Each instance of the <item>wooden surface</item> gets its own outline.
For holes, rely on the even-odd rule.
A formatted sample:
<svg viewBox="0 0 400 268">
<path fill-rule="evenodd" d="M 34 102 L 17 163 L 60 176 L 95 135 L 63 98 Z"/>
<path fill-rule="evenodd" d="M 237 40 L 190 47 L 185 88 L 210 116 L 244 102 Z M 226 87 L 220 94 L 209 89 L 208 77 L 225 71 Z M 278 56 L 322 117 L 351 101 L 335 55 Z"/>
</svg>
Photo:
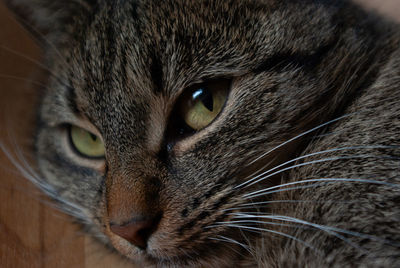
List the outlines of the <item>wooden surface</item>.
<svg viewBox="0 0 400 268">
<path fill-rule="evenodd" d="M 74 267 L 133 267 L 121 261 L 119 257 L 112 255 L 100 245 L 93 242 L 80 231 L 78 227 L 72 224 L 69 217 L 52 208 L 49 200 L 38 191 L 24 178 L 18 173 L 4 153 L 0 152 L 0 268 L 31 267 L 67 268 Z M 18 25 L 4 7 L 0 4 L 0 142 L 11 152 L 17 151 L 17 147 L 23 151 L 31 144 L 37 86 L 39 82 L 33 82 L 27 80 L 37 80 L 40 69 L 35 61 L 40 62 L 40 50 L 30 38 L 28 34 Z M 25 157 L 29 158 L 25 153 Z"/>
<path fill-rule="evenodd" d="M 0 152 L 0 268 L 19 267 L 94 267 L 98 268 L 107 267 L 133 267 L 116 256 L 111 254 L 102 247 L 80 232 L 79 228 L 72 224 L 69 217 L 52 208 L 47 199 L 19 174 L 6 155 Z M 23 151 L 31 144 L 35 105 L 36 101 L 35 88 L 39 82 L 27 81 L 37 79 L 40 68 L 34 61 L 40 62 L 41 51 L 32 41 L 24 30 L 17 24 L 4 7 L 0 3 L 0 141 L 16 158 L 17 147 Z M 395 17 L 400 15 L 400 0 L 358 0 L 367 3 L 370 7 L 377 6 L 385 14 Z"/>
</svg>

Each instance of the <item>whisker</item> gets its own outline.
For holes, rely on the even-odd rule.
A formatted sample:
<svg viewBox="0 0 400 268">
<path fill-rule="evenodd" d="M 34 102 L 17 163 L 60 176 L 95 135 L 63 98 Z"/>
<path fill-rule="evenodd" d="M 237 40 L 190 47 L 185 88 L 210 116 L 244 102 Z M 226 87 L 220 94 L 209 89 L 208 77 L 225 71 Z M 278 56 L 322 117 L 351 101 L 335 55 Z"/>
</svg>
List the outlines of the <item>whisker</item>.
<svg viewBox="0 0 400 268">
<path fill-rule="evenodd" d="M 316 252 L 316 253 L 321 254 L 321 251 L 318 250 L 314 247 L 308 243 L 302 240 L 295 237 L 282 232 L 277 231 L 269 229 L 256 227 L 246 226 L 234 224 L 226 224 L 224 226 L 242 229 L 251 230 L 256 231 L 267 232 L 282 236 L 289 238 L 302 244 Z"/>
<path fill-rule="evenodd" d="M 27 82 L 34 85 L 41 86 L 41 87 L 48 88 L 48 86 L 43 83 L 41 83 L 37 81 L 21 77 L 12 75 L 4 74 L 0 74 L 0 78 L 11 79 L 20 81 Z"/>
<path fill-rule="evenodd" d="M 326 126 L 333 123 L 338 121 L 342 119 L 350 116 L 355 114 L 357 113 L 351 113 L 339 117 L 319 125 L 292 138 L 284 142 L 279 145 L 260 155 L 260 156 L 253 160 L 248 164 L 245 166 L 249 166 L 253 164 L 257 161 L 261 159 L 270 153 L 291 142 L 301 137 L 310 133 Z"/>
<path fill-rule="evenodd" d="M 68 65 L 66 60 L 65 59 L 65 58 L 52 42 L 51 43 L 47 37 L 31 23 L 21 16 L 20 15 L 18 19 L 23 21 L 24 22 L 24 26 L 30 30 L 26 33 L 28 33 L 29 37 L 36 41 L 38 43 L 42 43 L 39 41 L 41 40 L 42 40 L 49 46 L 45 48 L 49 48 L 53 50 L 58 55 L 65 65 L 66 66 Z M 6 14 L 9 18 L 14 19 L 10 14 Z M 31 34 L 32 31 L 36 35 Z M 38 37 L 42 38 L 39 40 L 40 39 Z M 73 1 L 76 2 L 76 0 Z"/>
<path fill-rule="evenodd" d="M 240 246 L 247 250 L 250 254 L 251 252 L 248 246 L 233 239 L 220 235 L 217 235 L 219 236 L 213 238 L 213 237 L 208 238 L 214 240 L 218 241 L 227 242 L 228 242 L 239 245 Z"/>
<path fill-rule="evenodd" d="M 50 185 L 39 179 L 36 173 L 32 174 L 31 175 L 30 171 L 35 172 L 31 168 L 27 166 L 28 169 L 25 169 L 17 160 L 7 149 L 4 144 L 0 142 L 0 149 L 24 178 L 28 179 L 49 196 L 55 200 L 65 205 L 61 207 L 57 206 L 55 207 L 61 210 L 65 213 L 77 218 L 84 222 L 87 222 L 90 214 L 85 210 L 78 205 L 68 201 L 62 198 L 57 193 Z"/>
<path fill-rule="evenodd" d="M 23 176 L 24 177 L 28 179 L 40 188 L 45 191 L 51 193 L 52 191 L 51 186 L 47 187 L 44 185 L 21 166 L 8 150 L 5 147 L 1 142 L 0 144 L 0 148 L 7 157 L 11 162 Z"/>
<path fill-rule="evenodd" d="M 4 148 L 2 143 L 0 143 L 0 149 L 7 157 L 8 158 L 15 168 L 17 168 L 18 172 L 17 172 L 13 170 L 13 173 L 17 173 L 16 175 L 20 176 L 25 179 L 27 179 L 48 195 L 55 199 L 56 199 L 55 194 L 51 191 L 53 191 L 50 187 L 40 182 L 37 178 L 32 175 L 20 165 L 14 157 Z M 43 199 L 38 195 L 31 192 L 27 191 L 23 188 L 13 186 L 12 189 L 16 190 L 32 198 L 45 205 L 54 209 L 61 210 L 65 210 L 60 207 L 60 206 L 53 202 L 48 201 Z M 64 211 L 68 214 L 70 214 L 73 216 L 77 214 L 68 213 L 68 211 Z"/>
<path fill-rule="evenodd" d="M 282 215 L 255 215 L 250 212 L 245 212 L 243 213 L 232 213 L 232 215 L 235 215 L 235 218 L 257 218 L 272 219 L 285 221 L 302 224 L 314 227 L 321 230 L 326 232 L 331 233 L 346 242 L 355 247 L 364 251 L 364 250 L 347 239 L 336 233 L 341 233 L 361 238 L 365 238 L 390 245 L 396 247 L 400 247 L 400 243 L 394 243 L 391 241 L 374 236 L 357 232 L 347 230 L 340 228 L 313 223 L 296 218 Z"/>
<path fill-rule="evenodd" d="M 365 250 L 360 247 L 343 236 L 339 234 L 334 231 L 328 229 L 321 225 L 310 223 L 305 222 L 302 224 L 308 225 L 325 232 L 338 238 L 342 240 L 346 243 L 355 248 L 365 253 L 366 253 Z M 285 221 L 285 220 L 279 217 L 280 216 L 261 216 L 261 218 L 266 218 L 270 219 L 281 220 Z M 258 216 L 246 214 L 243 214 L 243 217 L 247 218 L 249 216 L 260 217 Z M 296 222 L 294 221 L 286 220 L 286 221 L 292 222 Z"/>
<path fill-rule="evenodd" d="M 18 185 L 20 184 L 14 182 L 14 184 L 12 185 L 4 185 L 4 184 L 0 186 L 0 190 L 5 190 L 9 192 L 12 191 L 16 191 L 44 205 L 53 209 L 60 210 L 60 207 L 59 207 L 53 202 L 46 200 L 47 199 L 42 197 L 44 196 L 40 194 L 41 192 L 27 190 L 25 185 Z M 27 179 L 20 174 L 20 173 L 14 175 L 17 176 L 24 179 Z"/>
<path fill-rule="evenodd" d="M 74 217 L 79 219 L 84 222 L 88 222 L 91 214 L 85 209 L 80 206 L 61 197 L 53 187 L 40 178 L 41 177 L 31 166 L 26 159 L 16 141 L 15 136 L 12 132 L 11 128 L 7 128 L 8 139 L 10 140 L 17 158 L 14 158 L 10 152 L 6 149 L 4 145 L 0 143 L 0 149 L 2 150 L 12 163 L 22 175 L 36 185 L 44 192 L 49 196 L 63 205 L 62 207 L 58 205 L 55 207 Z"/>
<path fill-rule="evenodd" d="M 260 207 L 264 207 L 269 204 L 278 203 L 354 203 L 357 201 L 351 200 L 352 201 L 340 200 L 272 200 L 268 201 L 257 202 L 247 203 L 241 204 L 237 207 L 221 210 L 224 211 L 230 211 L 239 210 L 245 208 L 252 208 L 252 207 L 256 208 Z"/>
<path fill-rule="evenodd" d="M 350 156 L 341 156 L 324 158 L 307 162 L 302 163 L 293 165 L 279 170 L 260 178 L 245 186 L 248 187 L 255 184 L 260 182 L 268 178 L 281 173 L 288 170 L 304 166 L 318 163 L 334 161 L 338 160 L 353 159 L 377 158 L 380 159 L 395 159 L 397 158 L 389 157 L 381 157 L 370 155 L 354 155 Z"/>
<path fill-rule="evenodd" d="M 315 182 L 342 182 L 363 183 L 367 183 L 387 186 L 392 187 L 400 188 L 400 184 L 395 184 L 382 181 L 372 180 L 368 179 L 350 178 L 321 178 L 317 179 L 307 179 L 299 181 L 291 182 L 274 186 L 259 190 L 249 193 L 243 195 L 243 197 L 248 198 L 252 198 L 265 194 L 269 194 L 270 191 L 279 188 L 289 186 L 306 183 Z"/>
<path fill-rule="evenodd" d="M 56 195 L 53 190 L 50 186 L 46 184 L 41 182 L 38 175 L 32 170 L 30 166 L 22 155 L 21 151 L 14 141 L 14 146 L 17 151 L 17 160 L 8 150 L 3 143 L 0 142 L 0 151 L 2 151 L 11 163 L 17 170 L 8 168 L 9 167 L 1 167 L 8 172 L 12 173 L 16 176 L 27 179 L 42 191 L 54 199 L 61 201 Z M 33 194 L 34 192 L 30 191 L 26 191 L 25 188 L 17 187 L 14 185 L 12 189 L 16 190 L 34 199 L 50 208 L 58 210 L 58 211 L 63 210 L 68 214 L 71 214 L 72 216 L 76 216 L 76 213 L 68 213 L 68 211 L 65 211 L 65 208 L 62 208 L 57 204 L 41 198 L 39 193 Z M 19 161 L 23 161 L 22 165 Z M 24 166 L 28 168 L 29 169 L 25 169 Z"/>
<path fill-rule="evenodd" d="M 39 67 L 46 71 L 54 77 L 61 83 L 66 86 L 66 85 L 67 84 L 62 81 L 66 81 L 58 75 L 57 75 L 48 67 L 42 63 L 37 60 L 34 59 L 15 50 L 0 44 L 0 48 L 9 52 L 13 54 L 26 60 L 35 64 Z"/>
<path fill-rule="evenodd" d="M 312 153 L 295 158 L 285 162 L 259 174 L 251 179 L 246 181 L 239 185 L 235 186 L 235 189 L 240 188 L 245 186 L 247 187 L 253 185 L 257 179 L 277 169 L 286 165 L 305 158 L 314 156 L 327 153 L 342 151 L 346 150 L 367 149 L 391 149 L 400 148 L 400 146 L 389 146 L 379 145 L 376 145 L 372 146 L 355 146 L 347 147 L 335 148 L 317 152 Z M 258 172 L 253 173 L 254 174 Z M 246 177 L 247 178 L 250 176 Z"/>
<path fill-rule="evenodd" d="M 274 190 L 268 191 L 259 190 L 260 192 L 256 194 L 247 196 L 243 196 L 244 199 L 248 199 L 255 198 L 261 196 L 266 196 L 274 193 L 290 191 L 294 190 L 298 190 L 303 189 L 312 188 L 324 185 L 323 183 L 315 183 L 309 185 L 292 187 L 281 189 Z M 248 194 L 253 194 L 251 193 L 250 193 Z"/>
<path fill-rule="evenodd" d="M 215 222 L 215 225 L 210 225 L 213 226 L 222 226 L 226 224 L 246 223 L 252 224 L 250 223 L 257 224 L 262 224 L 273 225 L 289 227 L 306 228 L 308 228 L 300 225 L 285 224 L 277 222 L 271 222 L 255 220 L 233 220 L 233 221 Z"/>
<path fill-rule="evenodd" d="M 10 128 L 7 128 L 7 131 L 8 137 L 12 144 L 15 150 L 17 158 L 21 163 L 33 177 L 39 178 L 40 177 L 37 172 L 33 170 L 33 169 L 24 156 L 20 148 L 17 143 L 14 135 L 12 135 Z"/>
</svg>

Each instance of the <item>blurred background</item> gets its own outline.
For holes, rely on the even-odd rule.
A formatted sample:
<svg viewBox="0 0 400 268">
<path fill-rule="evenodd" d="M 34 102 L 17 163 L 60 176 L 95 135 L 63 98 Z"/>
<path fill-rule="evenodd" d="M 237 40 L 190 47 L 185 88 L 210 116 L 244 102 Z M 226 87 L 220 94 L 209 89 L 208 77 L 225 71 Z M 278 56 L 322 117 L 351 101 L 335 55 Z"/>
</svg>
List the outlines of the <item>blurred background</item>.
<svg viewBox="0 0 400 268">
<path fill-rule="evenodd" d="M 52 208 L 51 202 L 21 176 L 10 160 L 11 157 L 20 162 L 25 158 L 30 161 L 29 156 L 25 152 L 32 142 L 33 130 L 37 100 L 36 91 L 41 86 L 40 78 L 43 68 L 40 63 L 42 52 L 29 35 L 15 20 L 1 2 L 0 4 L 0 145 L 12 152 L 8 157 L 0 151 L 0 267 L 6 268 L 17 267 L 55 267 L 59 268 L 74 267 L 100 268 L 105 267 L 133 267 L 125 261 L 109 252 L 81 232 L 69 217 Z M 365 6 L 400 22 L 400 0 L 356 0 Z"/>
</svg>

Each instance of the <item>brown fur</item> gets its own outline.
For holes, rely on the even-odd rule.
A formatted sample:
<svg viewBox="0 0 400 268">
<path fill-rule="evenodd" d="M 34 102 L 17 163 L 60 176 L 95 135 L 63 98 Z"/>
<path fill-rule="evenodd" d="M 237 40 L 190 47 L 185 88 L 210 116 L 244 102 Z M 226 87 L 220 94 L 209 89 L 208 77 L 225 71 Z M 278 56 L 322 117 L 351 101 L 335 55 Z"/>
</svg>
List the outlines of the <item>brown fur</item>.
<svg viewBox="0 0 400 268">
<path fill-rule="evenodd" d="M 52 71 L 40 109 L 36 144 L 39 167 L 48 193 L 63 205 L 65 211 L 77 217 L 90 232 L 125 256 L 142 265 L 206 267 L 314 267 L 333 266 L 394 267 L 400 264 L 400 210 L 397 205 L 400 194 L 400 88 L 400 42 L 398 26 L 367 13 L 347 1 L 246 1 L 94 1 L 6 0 L 10 7 L 36 25 L 44 35 L 39 35 L 48 52 L 47 64 Z M 231 88 L 227 102 L 221 114 L 205 129 L 184 137 L 169 128 L 176 115 L 174 106 L 182 92 L 201 82 L 218 78 L 230 78 Z M 101 135 L 106 147 L 106 158 L 101 160 L 82 159 L 68 148 L 66 124 L 83 126 L 87 123 Z M 111 231 L 110 224 L 123 224 L 136 214 L 162 217 L 145 250 L 137 248 Z M 292 186 L 306 186 L 247 199 L 245 195 L 275 185 L 321 178 L 353 179 L 297 184 Z M 247 180 L 296 157 L 280 168 L 285 170 L 249 187 L 237 187 Z M 228 226 L 229 221 L 258 220 L 258 224 L 241 222 L 248 227 L 269 229 L 260 233 Z M 261 207 L 242 207 L 248 202 L 276 201 Z M 227 237 L 248 246 L 250 250 L 231 242 L 214 240 Z M 238 212 L 255 214 L 257 218 L 236 218 Z M 271 215 L 281 215 L 289 218 L 267 219 Z M 317 129 L 291 141 L 295 137 L 316 127 Z M 321 158 L 327 161 L 304 164 Z M 320 153 L 335 148 L 340 150 Z"/>
</svg>

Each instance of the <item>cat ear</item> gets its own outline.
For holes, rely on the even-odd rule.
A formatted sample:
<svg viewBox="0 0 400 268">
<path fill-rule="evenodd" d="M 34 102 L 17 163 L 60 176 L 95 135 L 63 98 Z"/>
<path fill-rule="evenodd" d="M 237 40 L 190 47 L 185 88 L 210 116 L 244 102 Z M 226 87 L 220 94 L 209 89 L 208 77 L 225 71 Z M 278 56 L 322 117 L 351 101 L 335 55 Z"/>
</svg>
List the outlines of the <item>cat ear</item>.
<svg viewBox="0 0 400 268">
<path fill-rule="evenodd" d="M 67 26 L 73 22 L 75 16 L 90 8 L 90 5 L 94 5 L 96 1 L 92 0 L 3 0 L 9 9 L 14 13 L 21 24 L 28 30 L 41 40 L 49 35 L 58 35 L 64 33 Z"/>
</svg>

